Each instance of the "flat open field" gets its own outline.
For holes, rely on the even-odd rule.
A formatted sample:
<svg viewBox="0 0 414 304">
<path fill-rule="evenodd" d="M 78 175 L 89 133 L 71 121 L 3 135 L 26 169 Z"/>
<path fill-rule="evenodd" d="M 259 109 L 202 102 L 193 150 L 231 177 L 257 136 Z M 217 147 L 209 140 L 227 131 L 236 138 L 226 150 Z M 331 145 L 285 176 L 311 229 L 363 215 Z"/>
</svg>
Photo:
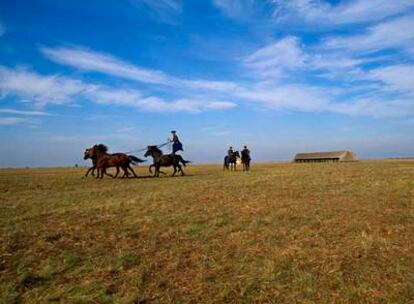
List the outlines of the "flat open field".
<svg viewBox="0 0 414 304">
<path fill-rule="evenodd" d="M 414 303 L 414 161 L 371 161 L 345 164 L 292 164 L 288 163 L 254 164 L 251 172 L 222 173 L 220 165 L 187 166 L 187 177 L 175 177 L 105 180 L 83 179 L 84 169 L 60 169 L 0 170 L 0 303 L 42 303 L 49 302 L 76 303 L 404 303 Z M 146 168 L 138 168 L 140 177 L 148 174 Z"/>
</svg>

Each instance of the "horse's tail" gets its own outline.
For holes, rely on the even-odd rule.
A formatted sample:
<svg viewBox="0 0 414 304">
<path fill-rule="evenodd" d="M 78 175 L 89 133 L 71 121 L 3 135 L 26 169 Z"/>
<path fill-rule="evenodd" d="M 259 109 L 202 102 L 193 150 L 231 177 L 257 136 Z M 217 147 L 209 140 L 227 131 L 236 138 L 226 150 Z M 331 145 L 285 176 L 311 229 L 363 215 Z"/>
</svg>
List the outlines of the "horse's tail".
<svg viewBox="0 0 414 304">
<path fill-rule="evenodd" d="M 187 163 L 191 163 L 191 161 L 186 160 L 185 161 L 181 155 L 176 155 L 181 163 L 182 163 L 185 167 Z"/>
<path fill-rule="evenodd" d="M 128 155 L 128 159 L 134 164 L 136 164 L 141 163 L 146 161 L 147 160 L 143 160 L 136 157 L 132 155 Z"/>
</svg>

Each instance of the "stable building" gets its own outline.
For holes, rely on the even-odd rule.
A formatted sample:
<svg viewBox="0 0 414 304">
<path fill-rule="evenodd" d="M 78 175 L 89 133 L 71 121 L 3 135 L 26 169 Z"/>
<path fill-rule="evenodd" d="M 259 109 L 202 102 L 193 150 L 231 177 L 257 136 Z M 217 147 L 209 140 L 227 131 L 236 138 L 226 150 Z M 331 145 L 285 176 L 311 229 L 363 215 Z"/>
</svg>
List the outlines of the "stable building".
<svg viewBox="0 0 414 304">
<path fill-rule="evenodd" d="M 305 162 L 347 162 L 358 161 L 357 157 L 355 155 L 352 151 L 346 150 L 344 151 L 321 152 L 305 153 L 297 153 L 294 158 L 293 161 L 294 162 L 300 163 Z"/>
</svg>

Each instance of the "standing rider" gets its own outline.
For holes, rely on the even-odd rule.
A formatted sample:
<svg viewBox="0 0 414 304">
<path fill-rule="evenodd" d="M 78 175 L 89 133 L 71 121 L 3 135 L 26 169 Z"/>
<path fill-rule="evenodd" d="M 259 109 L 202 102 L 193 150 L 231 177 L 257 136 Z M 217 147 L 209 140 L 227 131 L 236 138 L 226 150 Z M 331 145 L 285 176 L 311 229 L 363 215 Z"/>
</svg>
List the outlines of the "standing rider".
<svg viewBox="0 0 414 304">
<path fill-rule="evenodd" d="M 180 142 L 175 130 L 171 131 L 171 133 L 172 135 L 169 141 L 173 143 L 172 148 L 172 154 L 174 154 L 178 151 L 183 151 L 183 146 L 181 142 Z"/>
</svg>

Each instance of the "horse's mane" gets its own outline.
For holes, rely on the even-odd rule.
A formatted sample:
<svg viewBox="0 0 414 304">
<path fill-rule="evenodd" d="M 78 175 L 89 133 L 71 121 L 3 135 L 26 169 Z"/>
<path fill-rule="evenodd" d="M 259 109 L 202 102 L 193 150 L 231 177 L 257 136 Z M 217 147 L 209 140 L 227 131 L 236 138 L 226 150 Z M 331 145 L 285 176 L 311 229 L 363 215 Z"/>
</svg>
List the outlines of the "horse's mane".
<svg viewBox="0 0 414 304">
<path fill-rule="evenodd" d="M 94 146 L 96 147 L 96 149 L 101 152 L 103 153 L 107 153 L 108 149 L 106 145 L 102 144 L 98 144 Z"/>
<path fill-rule="evenodd" d="M 162 152 L 158 147 L 154 145 L 155 146 L 148 146 L 148 150 L 153 151 L 157 153 L 161 153 L 162 155 Z"/>
</svg>

